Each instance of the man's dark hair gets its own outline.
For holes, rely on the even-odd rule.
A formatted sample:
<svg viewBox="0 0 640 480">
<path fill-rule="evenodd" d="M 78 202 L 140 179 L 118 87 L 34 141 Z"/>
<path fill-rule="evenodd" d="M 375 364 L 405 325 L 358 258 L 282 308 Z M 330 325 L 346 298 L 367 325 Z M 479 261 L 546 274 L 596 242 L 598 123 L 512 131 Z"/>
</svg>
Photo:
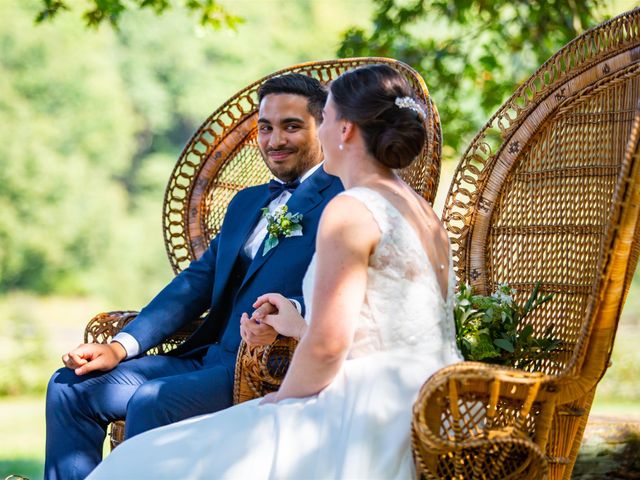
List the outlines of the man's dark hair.
<svg viewBox="0 0 640 480">
<path fill-rule="evenodd" d="M 317 79 L 302 74 L 294 73 L 290 73 L 270 78 L 259 87 L 258 94 L 260 103 L 264 97 L 270 94 L 291 94 L 300 95 L 306 97 L 308 101 L 308 111 L 316 119 L 317 123 L 322 123 L 322 110 L 326 102 L 328 94 L 326 87 L 321 84 Z"/>
</svg>

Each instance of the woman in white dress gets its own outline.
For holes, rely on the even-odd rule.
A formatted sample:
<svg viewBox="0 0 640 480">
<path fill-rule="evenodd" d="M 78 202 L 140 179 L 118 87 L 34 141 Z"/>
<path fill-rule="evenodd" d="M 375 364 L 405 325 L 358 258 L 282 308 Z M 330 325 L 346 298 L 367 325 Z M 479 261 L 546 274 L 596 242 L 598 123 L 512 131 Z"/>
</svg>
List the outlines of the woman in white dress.
<svg viewBox="0 0 640 480">
<path fill-rule="evenodd" d="M 325 157 L 324 170 L 341 178 L 346 190 L 327 205 L 319 226 L 316 252 L 302 284 L 308 312 L 303 320 L 289 301 L 274 293 L 258 298 L 257 305 L 269 300 L 279 311 L 263 320 L 284 335 L 301 338 L 280 391 L 263 398 L 247 402 L 214 414 L 198 417 L 140 434 L 123 443 L 90 475 L 91 479 L 147 478 L 358 479 L 407 479 L 415 476 L 410 444 L 412 405 L 423 382 L 440 367 L 462 360 L 456 347 L 452 311 L 454 277 L 446 232 L 431 207 L 392 171 L 410 164 L 422 149 L 426 137 L 421 106 L 411 97 L 411 90 L 402 76 L 386 65 L 365 66 L 346 73 L 332 83 L 319 134 Z"/>
</svg>

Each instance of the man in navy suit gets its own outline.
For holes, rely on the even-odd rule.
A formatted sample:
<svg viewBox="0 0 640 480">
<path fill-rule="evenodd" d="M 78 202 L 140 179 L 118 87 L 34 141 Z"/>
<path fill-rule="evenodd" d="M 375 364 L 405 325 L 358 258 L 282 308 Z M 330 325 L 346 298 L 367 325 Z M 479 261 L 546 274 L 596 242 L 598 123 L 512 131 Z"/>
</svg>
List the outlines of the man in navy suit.
<svg viewBox="0 0 640 480">
<path fill-rule="evenodd" d="M 340 181 L 324 172 L 321 165 L 322 155 L 316 131 L 321 120 L 327 92 L 318 81 L 302 75 L 290 74 L 268 80 L 259 90 L 258 142 L 265 162 L 276 178 L 268 184 L 248 188 L 239 192 L 230 203 L 220 231 L 201 258 L 194 261 L 154 298 L 108 345 L 84 344 L 63 356 L 64 366 L 52 376 L 47 389 L 47 429 L 45 479 L 83 479 L 100 461 L 107 423 L 126 417 L 126 437 L 193 416 L 213 412 L 231 406 L 235 360 L 240 341 L 240 318 L 244 312 L 251 312 L 257 297 L 268 292 L 279 292 L 290 299 L 304 313 L 301 285 L 303 276 L 314 252 L 317 227 L 322 209 L 342 188 Z M 302 235 L 282 237 L 274 248 L 263 253 L 268 221 L 260 215 L 265 207 L 272 212 L 285 203 L 289 212 L 302 214 Z M 208 310 L 204 323 L 185 343 L 168 355 L 145 356 L 141 354 Z M 275 331 L 268 325 L 243 321 L 244 333 L 265 343 L 275 338 Z M 252 313 L 270 313 L 271 305 L 265 305 L 265 311 Z"/>
</svg>

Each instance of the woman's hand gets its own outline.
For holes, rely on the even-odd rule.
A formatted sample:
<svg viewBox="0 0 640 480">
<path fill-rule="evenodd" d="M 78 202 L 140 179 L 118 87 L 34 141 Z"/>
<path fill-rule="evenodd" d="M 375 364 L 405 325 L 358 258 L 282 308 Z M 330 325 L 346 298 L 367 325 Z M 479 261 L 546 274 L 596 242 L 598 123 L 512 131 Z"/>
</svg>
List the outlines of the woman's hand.
<svg viewBox="0 0 640 480">
<path fill-rule="evenodd" d="M 253 305 L 256 309 L 260 309 L 262 305 L 267 303 L 273 305 L 278 312 L 269 314 L 256 318 L 260 323 L 268 325 L 272 327 L 281 335 L 298 339 L 302 337 L 307 327 L 306 323 L 291 301 L 280 294 L 269 293 L 259 297 Z"/>
</svg>

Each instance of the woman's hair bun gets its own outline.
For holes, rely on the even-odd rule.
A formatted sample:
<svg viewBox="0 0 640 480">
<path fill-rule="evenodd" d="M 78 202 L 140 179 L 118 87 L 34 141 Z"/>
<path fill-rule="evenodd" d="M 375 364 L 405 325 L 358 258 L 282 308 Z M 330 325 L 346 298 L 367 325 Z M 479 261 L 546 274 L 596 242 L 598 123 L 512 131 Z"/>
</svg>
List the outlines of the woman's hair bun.
<svg viewBox="0 0 640 480">
<path fill-rule="evenodd" d="M 381 163 L 390 168 L 404 168 L 411 164 L 423 149 L 426 138 L 423 107 L 412 96 L 412 91 L 404 77 L 388 65 L 368 65 L 346 72 L 331 83 L 331 93 L 340 117 L 355 123 L 360 128 L 368 151 Z"/>
</svg>

